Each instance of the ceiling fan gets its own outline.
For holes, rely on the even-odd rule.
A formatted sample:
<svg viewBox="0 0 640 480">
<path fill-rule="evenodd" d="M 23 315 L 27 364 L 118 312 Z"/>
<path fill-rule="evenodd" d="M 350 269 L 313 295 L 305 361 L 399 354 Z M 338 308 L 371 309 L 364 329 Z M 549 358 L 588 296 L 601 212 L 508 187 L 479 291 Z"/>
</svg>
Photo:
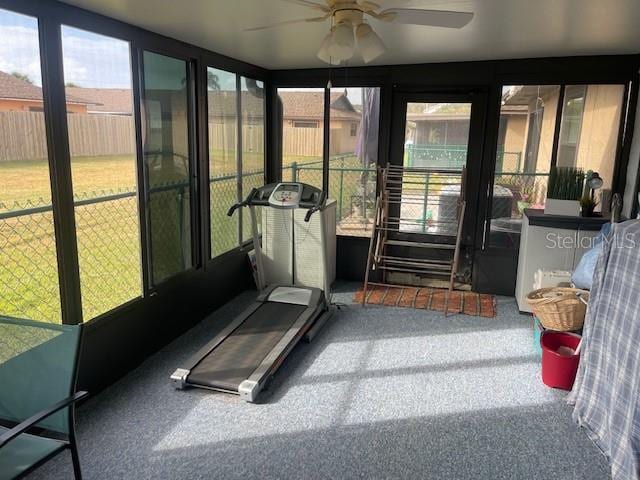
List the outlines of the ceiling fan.
<svg viewBox="0 0 640 480">
<path fill-rule="evenodd" d="M 336 65 L 353 57 L 357 44 L 365 64 L 370 62 L 384 53 L 386 48 L 382 40 L 365 20 L 368 17 L 384 22 L 450 28 L 461 28 L 468 24 L 473 17 L 473 13 L 468 12 L 407 8 L 389 8 L 383 9 L 377 3 L 367 0 L 325 0 L 326 4 L 308 0 L 279 0 L 298 5 L 301 5 L 320 12 L 319 16 L 301 19 L 288 20 L 264 26 L 245 29 L 248 31 L 255 31 L 299 23 L 321 22 L 331 18 L 331 26 L 318 51 L 317 56 L 326 63 Z"/>
</svg>

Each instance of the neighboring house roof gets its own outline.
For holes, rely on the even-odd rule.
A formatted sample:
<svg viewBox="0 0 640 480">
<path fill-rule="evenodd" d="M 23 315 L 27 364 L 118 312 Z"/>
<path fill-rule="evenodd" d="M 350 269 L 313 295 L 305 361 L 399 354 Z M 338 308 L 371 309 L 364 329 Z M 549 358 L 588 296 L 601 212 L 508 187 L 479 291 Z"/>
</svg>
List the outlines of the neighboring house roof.
<svg viewBox="0 0 640 480">
<path fill-rule="evenodd" d="M 324 92 L 312 92 L 280 91 L 279 95 L 283 104 L 284 117 L 293 120 L 314 120 L 321 121 L 324 117 L 323 111 L 324 97 Z M 210 90 L 208 103 L 209 115 L 213 117 L 234 116 L 236 109 L 236 94 L 232 91 L 226 91 Z M 361 120 L 361 115 L 343 93 L 331 93 L 330 115 L 332 119 L 345 120 Z M 263 107 L 263 98 L 243 91 L 241 99 L 243 107 L 253 112 L 260 112 Z"/>
<path fill-rule="evenodd" d="M 429 104 L 424 104 L 425 108 L 420 111 L 412 110 L 407 111 L 407 119 L 411 121 L 468 121 L 470 118 L 471 109 L 469 103 L 462 103 L 458 104 L 454 103 L 431 103 Z"/>
<path fill-rule="evenodd" d="M 503 105 L 507 104 L 512 105 L 528 105 L 535 102 L 538 97 L 545 99 L 550 94 L 559 91 L 559 87 L 554 85 L 532 85 L 528 86 L 513 86 L 507 89 L 503 92 L 502 99 Z"/>
<path fill-rule="evenodd" d="M 423 113 L 419 114 L 415 113 L 407 113 L 407 120 L 412 121 L 469 121 L 470 117 L 468 113 L 449 113 L 445 114 Z"/>
<path fill-rule="evenodd" d="M 93 103 L 88 108 L 88 113 L 118 114 L 123 115 L 131 115 L 133 102 L 131 89 L 107 88 L 93 88 L 71 87 L 66 87 L 65 92 L 69 95 L 89 100 Z"/>
<path fill-rule="evenodd" d="M 283 115 L 285 118 L 302 120 L 309 119 L 322 119 L 324 114 L 324 92 L 307 92 L 283 91 L 278 93 L 282 100 L 283 106 Z M 361 120 L 361 115 L 353 106 L 344 93 L 331 93 L 330 100 L 330 115 L 333 120 Z"/>
<path fill-rule="evenodd" d="M 236 107 L 237 97 L 235 91 L 221 90 L 208 90 L 208 109 L 210 117 L 234 117 L 236 114 Z M 264 99 L 244 90 L 241 97 L 243 108 L 251 112 L 264 112 Z"/>
<path fill-rule="evenodd" d="M 28 82 L 18 78 L 8 73 L 0 71 L 0 99 L 12 100 L 35 101 L 43 102 L 43 94 L 41 88 Z M 67 103 L 83 104 L 87 105 L 93 103 L 82 98 L 70 94 L 67 98 Z"/>
<path fill-rule="evenodd" d="M 529 105 L 519 105 L 505 104 L 501 106 L 501 112 L 500 110 L 501 115 L 507 114 L 512 115 L 526 115 L 529 110 Z"/>
</svg>

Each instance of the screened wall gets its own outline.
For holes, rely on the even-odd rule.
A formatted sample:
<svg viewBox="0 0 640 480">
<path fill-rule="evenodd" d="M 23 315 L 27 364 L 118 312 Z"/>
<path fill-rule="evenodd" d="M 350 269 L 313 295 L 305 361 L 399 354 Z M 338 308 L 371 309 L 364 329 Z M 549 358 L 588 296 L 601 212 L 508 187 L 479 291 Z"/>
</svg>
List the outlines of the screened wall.
<svg viewBox="0 0 640 480">
<path fill-rule="evenodd" d="M 225 215 L 229 207 L 265 180 L 265 81 L 259 69 L 219 58 L 214 54 L 97 19 L 93 14 L 77 15 L 56 4 L 45 8 L 27 3 L 23 13 L 0 8 L 0 182 L 0 316 L 56 323 L 79 323 L 106 316 L 151 296 L 193 271 L 213 269 L 221 256 L 240 247 L 251 235 L 247 220 L 239 215 L 230 219 Z M 64 11 L 61 15 L 51 15 L 48 9 Z"/>
</svg>

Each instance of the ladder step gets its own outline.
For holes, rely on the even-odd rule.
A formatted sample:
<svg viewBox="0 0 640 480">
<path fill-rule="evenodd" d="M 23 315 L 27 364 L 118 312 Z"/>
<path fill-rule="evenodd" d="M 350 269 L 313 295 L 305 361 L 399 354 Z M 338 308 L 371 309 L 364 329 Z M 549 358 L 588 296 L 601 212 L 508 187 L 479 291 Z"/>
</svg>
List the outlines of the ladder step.
<svg viewBox="0 0 640 480">
<path fill-rule="evenodd" d="M 397 260 L 408 261 L 406 260 L 413 261 L 419 263 L 427 263 L 444 265 L 448 265 L 452 264 L 452 260 L 430 259 L 416 258 L 412 258 L 400 257 L 388 255 L 382 255 L 378 258 L 385 260 Z"/>
<path fill-rule="evenodd" d="M 444 244 L 424 242 L 417 242 L 397 240 L 387 240 L 385 243 L 392 246 L 401 246 L 423 248 L 430 248 L 437 249 L 454 250 L 456 245 L 450 244 Z"/>
<path fill-rule="evenodd" d="M 404 266 L 416 268 L 432 269 L 446 271 L 451 271 L 452 266 L 450 265 L 434 263 L 419 263 L 411 261 L 399 260 L 384 260 L 381 265 L 390 266 Z"/>
<path fill-rule="evenodd" d="M 436 275 L 449 276 L 451 272 L 450 270 L 446 271 L 439 270 L 423 269 L 425 270 L 414 269 L 399 267 L 395 267 L 389 266 L 382 265 L 375 267 L 382 270 L 398 272 L 405 273 L 412 273 L 421 275 L 425 274 Z"/>
</svg>

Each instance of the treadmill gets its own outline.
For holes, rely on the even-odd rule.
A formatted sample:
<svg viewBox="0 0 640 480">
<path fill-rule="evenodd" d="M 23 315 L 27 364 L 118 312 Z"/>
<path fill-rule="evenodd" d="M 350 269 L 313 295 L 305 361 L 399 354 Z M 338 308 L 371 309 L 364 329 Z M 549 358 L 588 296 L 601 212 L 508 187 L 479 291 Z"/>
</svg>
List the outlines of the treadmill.
<svg viewBox="0 0 640 480">
<path fill-rule="evenodd" d="M 237 394 L 245 401 L 255 402 L 260 392 L 298 342 L 303 338 L 310 341 L 332 314 L 328 294 L 328 284 L 326 249 L 321 247 L 322 262 L 325 272 L 324 289 L 295 285 L 295 268 L 294 209 L 307 209 L 304 221 L 308 222 L 313 214 L 323 209 L 326 202 L 325 192 L 310 185 L 295 182 L 269 184 L 259 188 L 254 188 L 243 202 L 233 205 L 228 213 L 230 217 L 237 208 L 248 207 L 251 219 L 256 266 L 256 275 L 258 287 L 261 292 L 254 303 L 237 317 L 209 342 L 170 376 L 175 388 L 182 389 L 196 387 Z M 286 228 L 291 228 L 292 270 L 292 285 L 264 285 L 264 265 L 257 225 L 256 206 L 290 210 L 292 214 L 281 216 L 287 223 Z M 320 244 L 325 247 L 325 227 L 320 214 Z"/>
</svg>

